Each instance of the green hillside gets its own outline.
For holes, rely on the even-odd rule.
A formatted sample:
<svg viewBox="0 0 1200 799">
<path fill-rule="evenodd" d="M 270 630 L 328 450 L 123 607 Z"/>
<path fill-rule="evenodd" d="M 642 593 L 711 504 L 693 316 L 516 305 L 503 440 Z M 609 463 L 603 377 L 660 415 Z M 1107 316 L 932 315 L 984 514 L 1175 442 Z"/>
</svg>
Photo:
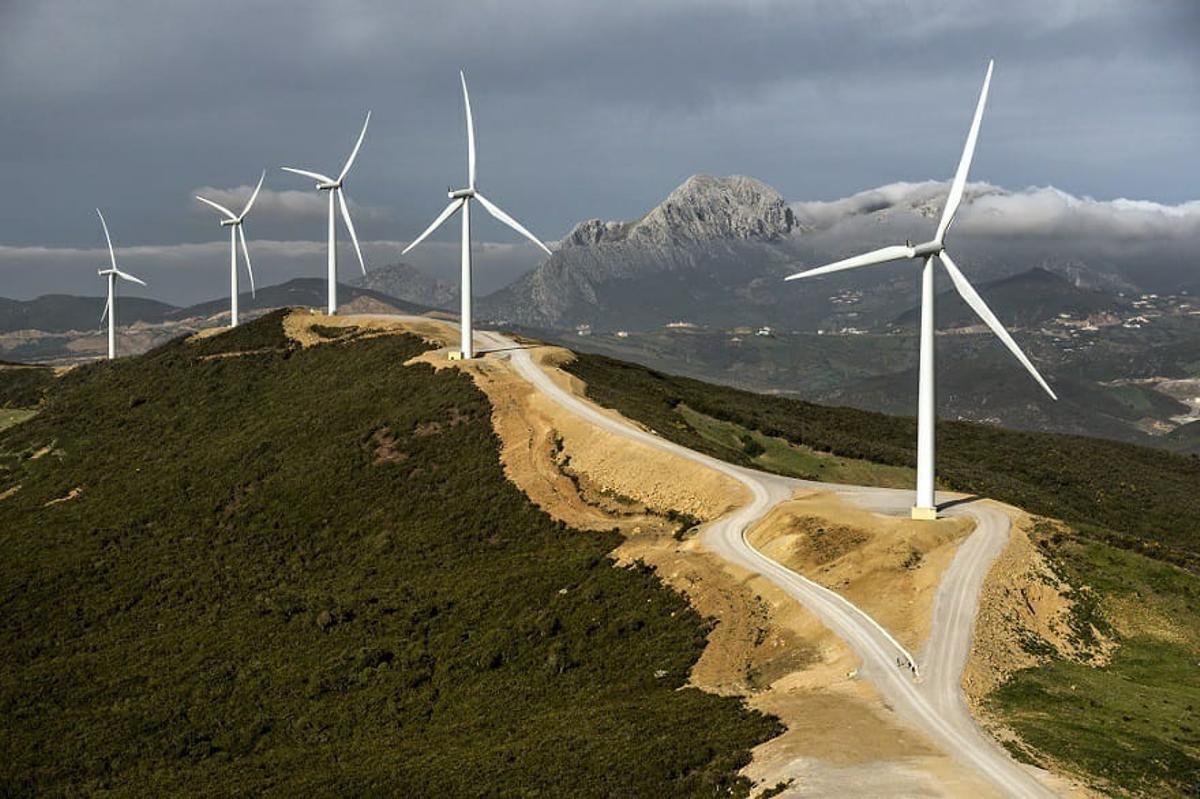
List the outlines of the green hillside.
<svg viewBox="0 0 1200 799">
<path fill-rule="evenodd" d="M 938 423 L 938 477 L 947 488 L 1003 500 L 1040 515 L 1063 519 L 1097 538 L 1198 569 L 1200 561 L 1200 458 L 1101 439 L 1067 435 L 1013 431 L 981 424 L 943 421 Z M 644 423 L 676 442 L 737 463 L 751 464 L 744 451 L 720 445 L 700 434 L 686 419 L 685 408 L 817 451 L 894 466 L 915 467 L 915 420 L 846 408 L 829 407 L 777 396 L 768 396 L 670 375 L 599 355 L 581 354 L 565 368 L 587 383 L 590 397 Z"/>
<path fill-rule="evenodd" d="M 47 367 L 0 362 L 0 409 L 27 409 L 39 405 L 46 391 L 54 384 L 55 378 L 53 369 Z"/>
<path fill-rule="evenodd" d="M 459 796 L 463 795 L 706 796 L 746 793 L 736 774 L 753 745 L 777 733 L 777 723 L 725 698 L 682 687 L 705 642 L 706 623 L 648 570 L 616 568 L 607 556 L 618 536 L 575 531 L 552 521 L 503 477 L 487 399 L 459 372 L 401 365 L 425 346 L 413 337 L 389 336 L 296 349 L 283 336 L 278 312 L 233 331 L 192 344 L 179 340 L 140 357 L 96 363 L 63 376 L 34 418 L 0 433 L 0 644 L 0 794 Z"/>
<path fill-rule="evenodd" d="M 1077 436 L 1017 432 L 975 424 L 939 422 L 939 476 L 947 486 L 1007 501 L 1036 513 L 1069 521 L 1067 529 L 1039 521 L 1033 539 L 1078 602 L 1071 629 L 1085 640 L 1098 628 L 1117 644 L 1103 667 L 1088 666 L 1027 631 L 1021 644 L 1044 662 L 1016 673 L 986 699 L 989 712 L 1021 737 L 1008 745 L 1020 759 L 1058 770 L 1065 767 L 1107 795 L 1196 795 L 1200 787 L 1200 564 L 1200 458 Z M 589 396 L 673 440 L 732 462 L 801 477 L 894 486 L 914 460 L 914 420 L 751 393 L 672 376 L 601 356 L 581 355 L 566 368 L 586 382 Z M 787 459 L 765 457 L 767 445 L 790 447 Z M 814 453 L 830 453 L 814 468 Z"/>
</svg>

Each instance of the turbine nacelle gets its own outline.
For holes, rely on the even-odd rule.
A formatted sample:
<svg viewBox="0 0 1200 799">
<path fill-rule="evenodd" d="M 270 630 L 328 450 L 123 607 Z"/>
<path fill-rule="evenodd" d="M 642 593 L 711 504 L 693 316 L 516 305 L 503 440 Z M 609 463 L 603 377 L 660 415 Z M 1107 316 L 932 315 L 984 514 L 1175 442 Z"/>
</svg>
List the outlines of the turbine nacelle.
<svg viewBox="0 0 1200 799">
<path fill-rule="evenodd" d="M 473 188 L 464 188 L 455 190 L 451 189 L 448 190 L 448 197 L 453 200 L 469 198 L 475 197 L 477 191 Z"/>
<path fill-rule="evenodd" d="M 344 182 L 354 163 L 362 145 L 371 119 L 371 112 L 368 111 L 359 135 L 353 148 L 337 177 L 309 170 L 285 166 L 280 168 L 284 171 L 313 179 L 317 191 L 330 192 L 329 214 L 328 275 L 328 310 L 331 315 L 336 312 L 336 248 L 335 215 L 338 209 L 348 232 L 363 274 L 367 274 L 363 257 L 344 191 Z"/>
<path fill-rule="evenodd" d="M 910 259 L 938 259 L 949 275 L 957 292 L 1010 351 L 1051 398 L 1057 399 L 1056 395 L 975 290 L 967 281 L 945 248 L 944 240 L 962 202 L 973 157 L 993 71 L 993 65 L 990 61 L 963 152 L 951 183 L 935 235 L 931 240 L 914 245 L 909 240 L 902 245 L 893 245 L 787 276 L 785 281 L 829 274 L 862 267 Z"/>
<path fill-rule="evenodd" d="M 934 240 L 915 245 L 907 244 L 912 251 L 911 258 L 922 258 L 941 254 L 945 248 L 942 242 Z"/>
</svg>

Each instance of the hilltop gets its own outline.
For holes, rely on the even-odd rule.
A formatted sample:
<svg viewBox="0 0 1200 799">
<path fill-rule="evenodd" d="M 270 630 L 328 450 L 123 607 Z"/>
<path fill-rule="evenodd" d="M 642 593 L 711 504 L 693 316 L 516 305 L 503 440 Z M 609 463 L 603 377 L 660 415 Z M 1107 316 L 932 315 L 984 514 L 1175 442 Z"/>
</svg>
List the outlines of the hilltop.
<svg viewBox="0 0 1200 799">
<path fill-rule="evenodd" d="M 106 346 L 97 309 L 104 308 L 105 298 L 62 295 L 48 295 L 27 301 L 0 300 L 0 352 L 12 360 L 75 363 L 103 356 Z M 228 321 L 229 299 L 221 298 L 181 307 L 137 297 L 119 297 L 118 351 L 123 354 L 142 353 L 181 335 L 190 334 Z M 259 288 L 253 297 L 248 290 L 239 295 L 239 308 L 244 319 L 250 319 L 274 309 L 293 306 L 325 307 L 328 283 L 322 278 L 295 278 L 284 283 Z M 431 309 L 370 288 L 339 284 L 339 304 L 344 308 L 366 311 L 421 314 Z"/>
<path fill-rule="evenodd" d="M 40 533 L 2 537 L 5 651 L 13 653 L 0 681 L 0 705 L 12 722 L 1 740 L 7 788 L 136 785 L 138 792 L 211 792 L 236 783 L 276 791 L 462 793 L 481 787 L 693 795 L 774 787 L 780 751 L 814 765 L 849 754 L 903 781 L 917 756 L 935 772 L 927 745 L 900 734 L 894 713 L 854 677 L 855 657 L 771 582 L 730 569 L 699 546 L 696 524 L 746 501 L 714 472 L 608 437 L 581 419 L 560 414 L 507 369 L 505 352 L 453 368 L 417 334 L 450 342 L 454 330 L 433 320 L 277 312 L 242 327 L 174 341 L 146 355 L 73 369 L 60 379 L 27 367 L 0 368 L 0 388 L 15 402 L 41 401 L 36 416 L 0 434 L 0 528 Z M 1013 502 L 1014 540 L 985 583 L 967 695 L 1017 756 L 1101 788 L 1153 795 L 1200 775 L 1193 736 L 1178 714 L 1200 695 L 1190 664 L 1200 655 L 1196 459 L 1090 439 L 943 422 L 940 468 L 946 486 Z M 534 356 L 554 379 L 695 450 L 781 474 L 864 485 L 911 486 L 913 420 L 750 394 L 592 356 L 534 346 Z M 926 526 L 863 512 L 819 490 L 786 502 L 751 535 L 771 556 L 850 597 L 917 649 L 940 579 L 966 529 L 959 519 Z M 1080 708 L 1071 686 L 1083 683 L 1097 699 Z M 787 724 L 747 711 L 736 695 Z"/>
<path fill-rule="evenodd" d="M 174 341 L 142 356 L 75 368 L 50 389 L 35 417 L 0 434 L 0 586 L 4 666 L 0 673 L 0 783 L 6 793 L 124 792 L 144 795 L 233 793 L 443 795 L 528 792 L 704 795 L 748 788 L 736 774 L 752 746 L 777 732 L 775 722 L 726 698 L 686 687 L 690 668 L 704 646 L 708 625 L 646 568 L 617 568 L 607 555 L 621 540 L 614 533 L 580 532 L 550 518 L 504 478 L 487 398 L 461 372 L 404 364 L 430 347 L 414 335 L 365 336 L 358 327 L 312 327 L 312 346 L 302 347 L 282 329 L 283 311 L 225 333 Z"/>
</svg>

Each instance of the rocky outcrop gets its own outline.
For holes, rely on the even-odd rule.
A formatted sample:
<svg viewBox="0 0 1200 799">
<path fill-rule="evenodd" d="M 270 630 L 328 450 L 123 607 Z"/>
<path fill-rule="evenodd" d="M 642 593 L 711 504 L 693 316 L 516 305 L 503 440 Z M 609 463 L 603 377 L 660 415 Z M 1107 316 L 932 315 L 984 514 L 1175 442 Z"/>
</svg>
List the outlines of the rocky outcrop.
<svg viewBox="0 0 1200 799">
<path fill-rule="evenodd" d="M 746 176 L 715 177 L 707 175 L 694 175 L 673 191 L 665 200 L 636 222 L 603 222 L 596 218 L 580 223 L 563 241 L 564 248 L 624 242 L 655 244 L 681 244 L 725 239 L 738 240 L 758 239 L 773 240 L 787 237 L 795 226 L 794 214 L 779 193 L 762 182 Z"/>
<path fill-rule="evenodd" d="M 611 324 L 664 323 L 697 304 L 712 307 L 705 297 L 733 296 L 766 272 L 777 270 L 789 259 L 779 246 L 788 240 L 796 228 L 796 219 L 781 194 L 765 184 L 745 176 L 718 177 L 699 175 L 690 178 L 647 214 L 633 222 L 588 220 L 575 226 L 550 258 L 507 288 L 480 301 L 480 310 L 487 318 L 532 326 L 562 327 L 602 319 Z"/>
<path fill-rule="evenodd" d="M 436 279 L 408 264 L 398 263 L 379 267 L 372 267 L 366 275 L 349 281 L 350 285 L 375 291 L 422 306 L 437 308 L 454 308 L 458 302 L 458 291 L 457 287 Z"/>
</svg>

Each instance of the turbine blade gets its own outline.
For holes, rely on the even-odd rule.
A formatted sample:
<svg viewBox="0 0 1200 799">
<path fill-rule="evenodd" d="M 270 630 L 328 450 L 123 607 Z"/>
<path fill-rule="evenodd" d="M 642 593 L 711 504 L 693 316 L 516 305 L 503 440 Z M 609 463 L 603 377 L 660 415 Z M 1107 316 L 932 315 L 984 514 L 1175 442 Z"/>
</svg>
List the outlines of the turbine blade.
<svg viewBox="0 0 1200 799">
<path fill-rule="evenodd" d="M 262 187 L 265 177 L 265 170 L 263 170 L 260 176 L 260 179 L 254 191 L 248 201 L 241 214 L 236 218 L 239 222 L 246 217 L 254 203 Z"/>
<path fill-rule="evenodd" d="M 337 179 L 339 183 L 345 178 L 353 164 L 357 156 L 364 139 L 371 116 L 371 111 L 368 110 L 365 121 L 355 145 L 340 174 Z"/>
<path fill-rule="evenodd" d="M 995 61 L 990 60 L 971 126 L 957 170 L 955 174 L 937 230 L 934 240 L 941 243 L 953 220 L 961 202 L 967 178 L 973 157 L 983 114 L 987 99 Z"/>
<path fill-rule="evenodd" d="M 195 198 L 205 204 L 213 208 L 227 217 L 232 220 L 236 220 L 237 216 L 229 209 L 213 201 L 197 195 Z"/>
<path fill-rule="evenodd" d="M 429 235 L 435 230 L 449 217 L 460 208 L 464 201 L 461 197 L 451 202 L 428 227 L 428 228 L 414 240 L 402 251 L 402 255 L 406 254 L 414 248 Z"/>
<path fill-rule="evenodd" d="M 254 277 L 250 258 L 242 225 L 238 224 L 237 228 L 240 244 L 245 261 L 247 270 L 249 277 L 252 297 L 256 297 Z"/>
<path fill-rule="evenodd" d="M 468 142 L 468 167 L 469 187 L 474 190 L 476 182 L 476 149 L 473 119 L 464 72 L 460 69 L 460 78 L 463 91 L 466 119 Z"/>
<path fill-rule="evenodd" d="M 1010 351 L 1047 393 L 1053 399 L 1058 400 L 1057 396 L 999 321 L 981 297 L 969 283 L 948 254 L 944 251 L 938 255 L 960 295 L 975 312 L 1000 339 Z"/>
<path fill-rule="evenodd" d="M 363 275 L 367 274 L 363 258 L 355 230 L 344 195 L 343 190 L 339 188 L 335 190 L 337 194 L 342 217 L 348 230 L 360 264 Z"/>
<path fill-rule="evenodd" d="M 136 283 L 144 286 L 148 285 L 143 280 L 124 272 L 117 270 L 116 271 L 117 276 L 128 281 Z"/>
<path fill-rule="evenodd" d="M 791 280 L 832 273 L 864 266 L 874 265 L 914 257 L 913 247 L 900 245 L 894 245 L 875 250 L 870 252 L 811 269 L 788 276 L 785 280 Z"/>
<path fill-rule="evenodd" d="M 475 197 L 493 217 L 529 239 L 549 255 L 552 254 L 551 250 L 541 241 L 537 238 L 510 216 L 494 204 L 481 194 L 476 193 Z"/>
<path fill-rule="evenodd" d="M 110 293 L 107 299 L 100 319 L 100 323 L 103 324 L 109 312 L 112 298 Z"/>
<path fill-rule="evenodd" d="M 110 256 L 110 261 L 113 269 L 116 270 L 116 265 L 115 254 L 107 226 L 102 213 L 98 207 L 96 210 L 102 225 L 106 240 Z"/>
<path fill-rule="evenodd" d="M 281 170 L 308 177 L 321 182 L 332 183 L 337 182 L 332 178 L 315 172 L 288 167 L 281 167 Z"/>
</svg>

